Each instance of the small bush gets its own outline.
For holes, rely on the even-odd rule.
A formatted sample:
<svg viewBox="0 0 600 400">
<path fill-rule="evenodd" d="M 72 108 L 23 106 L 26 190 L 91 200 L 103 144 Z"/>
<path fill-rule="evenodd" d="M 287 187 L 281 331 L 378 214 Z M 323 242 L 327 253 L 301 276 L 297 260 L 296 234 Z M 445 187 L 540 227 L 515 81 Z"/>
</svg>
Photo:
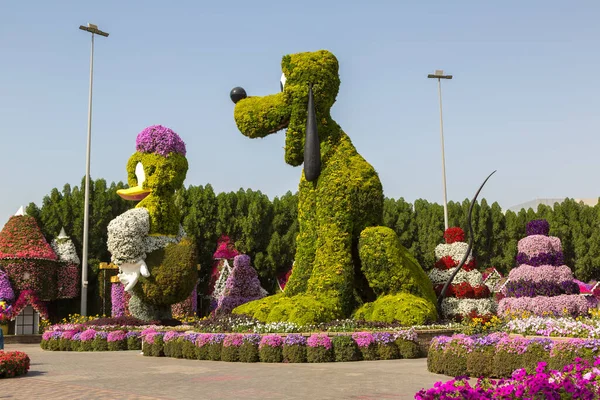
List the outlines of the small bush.
<svg viewBox="0 0 600 400">
<path fill-rule="evenodd" d="M 282 352 L 282 347 L 280 346 L 273 347 L 268 345 L 259 348 L 259 357 L 261 362 L 272 363 L 277 363 L 282 362 L 283 357 Z"/>
<path fill-rule="evenodd" d="M 312 334 L 307 340 L 307 345 L 306 349 L 307 361 L 311 363 L 330 362 L 334 360 L 333 349 L 332 343 L 330 338 L 325 334 Z"/>
<path fill-rule="evenodd" d="M 47 349 L 51 351 L 59 351 L 60 349 L 60 340 L 58 339 L 50 339 L 47 343 Z"/>
<path fill-rule="evenodd" d="M 221 359 L 222 343 L 210 343 L 208 346 L 208 359 L 214 361 L 220 361 Z"/>
<path fill-rule="evenodd" d="M 282 347 L 283 341 L 280 335 L 266 335 L 261 338 L 259 346 L 259 357 L 261 362 L 274 363 L 281 362 L 283 358 L 282 351 Z"/>
<path fill-rule="evenodd" d="M 494 369 L 493 373 L 493 377 L 507 377 L 511 376 L 512 372 L 517 369 L 522 368 L 522 359 L 523 359 L 522 355 L 511 352 L 508 352 L 504 350 L 500 350 L 495 353 L 493 365 Z M 574 361 L 571 358 L 570 362 Z"/>
<path fill-rule="evenodd" d="M 494 346 L 486 346 L 481 348 L 475 348 L 472 352 L 467 354 L 466 358 L 467 372 L 469 376 L 477 377 L 480 376 L 489 377 L 493 376 L 495 348 Z"/>
<path fill-rule="evenodd" d="M 222 361 L 231 362 L 238 362 L 239 360 L 239 346 L 228 346 L 226 347 L 222 347 L 221 354 L 221 359 Z"/>
<path fill-rule="evenodd" d="M 0 350 L 0 378 L 8 378 L 17 376 L 22 375 L 27 373 L 30 367 L 30 360 L 27 354 L 19 351 L 4 351 Z"/>
<path fill-rule="evenodd" d="M 332 338 L 333 349 L 334 353 L 334 357 L 336 362 L 343 362 L 356 361 L 360 360 L 361 354 L 356 343 L 351 336 L 345 335 L 339 335 Z"/>
<path fill-rule="evenodd" d="M 107 342 L 108 350 L 111 351 L 122 351 L 127 350 L 127 346 L 128 344 L 126 339 L 122 339 L 124 340 L 120 340 L 109 342 Z"/>
<path fill-rule="evenodd" d="M 258 345 L 254 343 L 248 342 L 244 342 L 240 347 L 238 352 L 239 356 L 239 361 L 242 362 L 254 363 L 259 361 L 259 354 Z"/>
<path fill-rule="evenodd" d="M 195 350 L 196 346 L 195 346 L 194 342 L 193 342 L 189 340 L 183 340 L 182 349 L 182 354 L 184 359 L 196 359 L 196 354 Z"/>
<path fill-rule="evenodd" d="M 141 338 L 138 336 L 130 336 L 126 338 L 127 342 L 127 350 L 140 350 L 142 349 Z"/>
<path fill-rule="evenodd" d="M 373 360 L 377 360 L 378 356 L 378 352 L 377 345 L 373 343 L 367 346 L 359 346 L 359 349 L 361 353 L 361 356 L 362 360 L 368 361 Z"/>
<path fill-rule="evenodd" d="M 284 344 L 282 352 L 283 360 L 284 362 L 293 363 L 303 363 L 307 361 L 307 350 L 306 346 L 299 344 L 288 345 Z"/>
<path fill-rule="evenodd" d="M 44 350 L 48 350 L 48 342 L 50 341 L 42 339 L 42 341 L 40 343 L 40 347 Z"/>
<path fill-rule="evenodd" d="M 82 341 L 79 341 L 79 345 L 77 349 L 77 351 L 85 352 L 86 351 L 92 351 L 93 349 L 93 343 L 94 339 L 90 340 Z"/>
<path fill-rule="evenodd" d="M 92 350 L 95 351 L 108 351 L 107 338 L 97 337 L 92 340 Z"/>
<path fill-rule="evenodd" d="M 398 347 L 399 354 L 401 358 L 410 359 L 419 358 L 421 354 L 418 344 L 412 341 L 403 339 L 398 337 L 395 342 L 397 349 Z"/>
<path fill-rule="evenodd" d="M 401 357 L 400 356 L 399 351 L 395 343 L 391 342 L 386 344 L 382 343 L 377 343 L 377 352 L 380 360 L 385 360 L 397 359 Z"/>
<path fill-rule="evenodd" d="M 61 338 L 57 341 L 59 341 L 59 350 L 62 351 L 71 351 L 71 344 L 72 340 L 71 339 Z"/>
</svg>

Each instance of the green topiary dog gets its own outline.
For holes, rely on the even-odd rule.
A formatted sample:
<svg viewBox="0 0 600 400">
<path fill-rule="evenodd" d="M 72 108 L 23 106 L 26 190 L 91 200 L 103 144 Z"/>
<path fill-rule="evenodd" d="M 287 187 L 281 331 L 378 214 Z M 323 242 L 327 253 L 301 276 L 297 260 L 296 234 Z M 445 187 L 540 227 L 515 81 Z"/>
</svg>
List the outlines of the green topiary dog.
<svg viewBox="0 0 600 400">
<path fill-rule="evenodd" d="M 408 324 L 418 324 L 437 319 L 434 291 L 428 278 L 420 266 L 401 244 L 392 229 L 378 226 L 382 223 L 383 201 L 382 185 L 374 168 L 358 153 L 348 137 L 331 117 L 330 110 L 334 103 L 339 89 L 338 62 L 332 53 L 323 50 L 284 56 L 282 62 L 282 93 L 261 97 L 246 97 L 245 91 L 239 87 L 232 90 L 231 97 L 236 103 L 234 115 L 239 131 L 251 138 L 262 137 L 286 128 L 285 161 L 293 167 L 305 163 L 299 187 L 299 232 L 294 267 L 284 293 L 248 303 L 234 309 L 234 313 L 251 315 L 262 321 L 289 321 L 302 324 L 322 322 L 349 316 L 362 303 L 367 302 L 356 316 L 370 320 L 395 319 Z M 379 304 L 378 296 L 385 300 Z"/>
</svg>

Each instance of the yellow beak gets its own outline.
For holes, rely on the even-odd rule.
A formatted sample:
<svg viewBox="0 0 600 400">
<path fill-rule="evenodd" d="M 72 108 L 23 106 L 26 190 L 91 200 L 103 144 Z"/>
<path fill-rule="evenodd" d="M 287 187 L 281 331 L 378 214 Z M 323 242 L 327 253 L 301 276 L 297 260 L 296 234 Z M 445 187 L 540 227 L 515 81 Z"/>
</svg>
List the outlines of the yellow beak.
<svg viewBox="0 0 600 400">
<path fill-rule="evenodd" d="M 146 197 L 151 193 L 151 189 L 145 189 L 140 186 L 136 186 L 131 188 L 117 190 L 117 194 L 122 198 L 126 200 L 137 201 L 143 200 Z"/>
</svg>

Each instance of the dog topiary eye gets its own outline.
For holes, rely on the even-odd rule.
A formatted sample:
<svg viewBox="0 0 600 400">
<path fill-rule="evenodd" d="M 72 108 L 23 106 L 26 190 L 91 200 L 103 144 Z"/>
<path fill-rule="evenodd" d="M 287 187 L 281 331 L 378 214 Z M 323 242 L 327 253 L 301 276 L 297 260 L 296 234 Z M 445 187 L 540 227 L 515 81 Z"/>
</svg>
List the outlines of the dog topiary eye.
<svg viewBox="0 0 600 400">
<path fill-rule="evenodd" d="M 280 88 L 283 93 L 283 91 L 285 86 L 286 80 L 285 74 L 283 72 L 280 80 Z"/>
</svg>

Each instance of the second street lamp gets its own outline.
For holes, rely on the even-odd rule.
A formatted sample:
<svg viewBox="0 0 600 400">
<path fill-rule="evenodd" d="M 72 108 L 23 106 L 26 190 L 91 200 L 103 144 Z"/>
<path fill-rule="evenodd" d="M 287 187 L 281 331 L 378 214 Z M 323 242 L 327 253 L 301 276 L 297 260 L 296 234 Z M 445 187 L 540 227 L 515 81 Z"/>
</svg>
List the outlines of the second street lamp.
<svg viewBox="0 0 600 400">
<path fill-rule="evenodd" d="M 91 141 L 92 100 L 93 76 L 94 39 L 95 34 L 105 37 L 109 37 L 109 34 L 98 29 L 96 25 L 88 23 L 88 26 L 81 26 L 78 28 L 91 33 L 90 81 L 89 86 L 88 124 L 87 137 L 86 175 L 85 180 L 84 224 L 83 233 L 82 270 L 81 305 L 81 315 L 87 316 L 87 292 L 88 280 L 87 282 L 88 246 L 89 216 L 89 187 L 90 165 Z"/>
<path fill-rule="evenodd" d="M 434 78 L 438 80 L 439 107 L 440 109 L 440 126 L 441 146 L 442 164 L 443 186 L 443 196 L 444 218 L 445 230 L 449 229 L 448 228 L 448 220 L 447 197 L 446 182 L 445 161 L 445 157 L 443 127 L 442 106 L 441 79 L 452 79 L 452 75 L 444 75 L 444 70 L 436 70 L 434 74 L 429 74 L 427 78 Z"/>
</svg>

